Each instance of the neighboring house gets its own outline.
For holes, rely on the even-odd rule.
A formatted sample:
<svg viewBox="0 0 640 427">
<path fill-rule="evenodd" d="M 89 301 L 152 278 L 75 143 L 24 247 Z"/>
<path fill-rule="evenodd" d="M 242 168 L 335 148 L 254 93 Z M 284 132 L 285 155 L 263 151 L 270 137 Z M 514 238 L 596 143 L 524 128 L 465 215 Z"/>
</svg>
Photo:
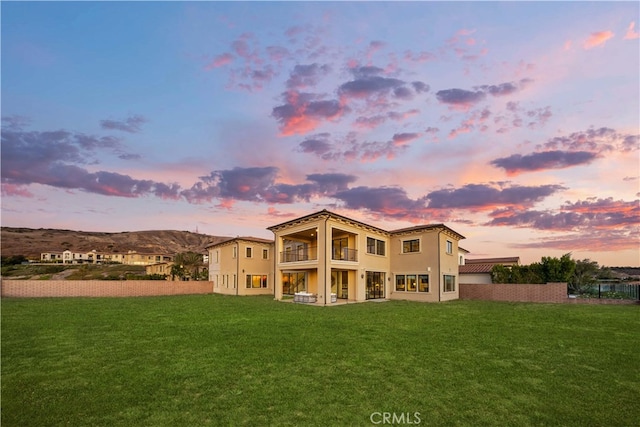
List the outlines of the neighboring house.
<svg viewBox="0 0 640 427">
<path fill-rule="evenodd" d="M 516 265 L 520 265 L 520 261 L 519 257 L 504 257 L 500 258 L 467 259 L 466 258 L 465 265 L 459 265 L 460 283 L 465 284 L 492 284 L 492 278 L 491 273 L 493 266 L 500 264 L 505 266 Z"/>
<path fill-rule="evenodd" d="M 162 262 L 159 263 L 148 265 L 145 268 L 146 271 L 145 274 L 150 275 L 163 275 L 167 276 L 167 280 L 171 280 L 171 269 L 173 265 L 173 262 Z"/>
<path fill-rule="evenodd" d="M 172 261 L 173 257 L 170 255 L 158 253 L 139 253 L 135 251 L 128 251 L 128 253 L 124 255 L 123 264 L 132 265 L 149 265 L 163 262 L 167 262 Z"/>
<path fill-rule="evenodd" d="M 109 253 L 104 255 L 104 258 L 105 262 L 116 263 L 120 263 L 124 264 L 125 258 L 125 254 L 115 253 Z"/>
<path fill-rule="evenodd" d="M 459 260 L 458 264 L 461 265 L 465 265 L 466 263 L 466 256 L 471 252 L 461 247 L 459 247 L 458 250 L 458 258 Z"/>
<path fill-rule="evenodd" d="M 234 295 L 247 295 L 274 294 L 274 241 L 253 237 L 237 237 L 207 246 L 209 262 L 209 280 L 213 282 L 213 289 L 214 293 Z"/>
<path fill-rule="evenodd" d="M 95 250 L 88 252 L 73 252 L 69 250 L 61 252 L 55 252 L 41 253 L 41 261 L 52 262 L 60 262 L 68 264 L 82 264 L 86 263 L 97 264 L 108 262 L 121 263 L 131 265 L 149 265 L 158 263 L 171 261 L 173 256 L 165 254 L 140 254 L 134 251 L 130 251 L 126 254 L 112 253 L 100 253 Z"/>
<path fill-rule="evenodd" d="M 48 253 L 41 253 L 41 261 L 46 262 L 62 262 L 63 258 L 63 252 L 50 252 Z"/>
<path fill-rule="evenodd" d="M 374 299 L 407 299 L 419 301 L 444 301 L 458 298 L 458 242 L 465 237 L 442 224 L 426 225 L 388 231 L 324 210 L 270 227 L 275 236 L 275 298 L 280 300 L 288 296 L 311 294 L 317 303 L 325 305 L 341 300 L 352 301 L 364 301 Z"/>
<path fill-rule="evenodd" d="M 62 262 L 64 263 L 77 264 L 90 263 L 94 264 L 104 262 L 103 254 L 98 253 L 94 250 L 90 252 L 85 253 L 81 253 L 73 252 L 69 250 L 65 250 L 62 254 Z"/>
</svg>

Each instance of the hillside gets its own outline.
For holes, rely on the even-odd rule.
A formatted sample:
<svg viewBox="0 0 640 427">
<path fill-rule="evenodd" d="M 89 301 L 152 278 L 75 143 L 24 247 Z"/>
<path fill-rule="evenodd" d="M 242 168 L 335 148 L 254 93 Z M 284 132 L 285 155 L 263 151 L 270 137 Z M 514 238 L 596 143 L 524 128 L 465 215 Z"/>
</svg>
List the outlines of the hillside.
<svg viewBox="0 0 640 427">
<path fill-rule="evenodd" d="M 136 251 L 140 253 L 167 253 L 171 254 L 188 251 L 205 252 L 205 246 L 226 239 L 226 237 L 205 235 L 186 231 L 160 230 L 111 233 L 101 232 L 89 232 L 54 229 L 38 229 L 1 227 L 1 256 L 8 256 L 23 255 L 31 259 L 39 259 L 42 252 L 63 251 L 68 249 L 75 252 L 87 252 L 93 250 L 100 252 L 125 253 L 130 250 Z"/>
</svg>

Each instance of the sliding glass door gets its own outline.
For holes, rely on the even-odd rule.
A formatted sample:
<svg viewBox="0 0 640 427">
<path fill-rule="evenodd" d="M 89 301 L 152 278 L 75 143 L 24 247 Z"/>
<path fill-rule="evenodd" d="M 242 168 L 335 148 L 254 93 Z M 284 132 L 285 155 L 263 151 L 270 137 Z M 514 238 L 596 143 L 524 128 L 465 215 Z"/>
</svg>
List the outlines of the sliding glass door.
<svg viewBox="0 0 640 427">
<path fill-rule="evenodd" d="M 298 292 L 303 292 L 307 290 L 306 283 L 306 272 L 284 272 L 282 277 L 283 295 L 293 295 Z"/>
<path fill-rule="evenodd" d="M 366 299 L 379 299 L 385 297 L 384 287 L 385 279 L 385 272 L 375 272 L 367 271 L 366 276 Z"/>
<path fill-rule="evenodd" d="M 331 277 L 331 292 L 337 295 L 337 298 L 342 299 L 348 299 L 348 285 L 349 287 L 348 278 L 348 271 L 344 270 L 332 270 Z"/>
</svg>

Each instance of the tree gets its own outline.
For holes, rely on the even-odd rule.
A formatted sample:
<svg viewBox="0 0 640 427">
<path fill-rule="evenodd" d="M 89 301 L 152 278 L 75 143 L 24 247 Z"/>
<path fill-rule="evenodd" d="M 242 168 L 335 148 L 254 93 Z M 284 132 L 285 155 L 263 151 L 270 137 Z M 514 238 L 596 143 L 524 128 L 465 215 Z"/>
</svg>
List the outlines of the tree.
<svg viewBox="0 0 640 427">
<path fill-rule="evenodd" d="M 573 276 L 577 262 L 571 259 L 571 252 L 563 255 L 560 259 L 553 257 L 542 257 L 541 264 L 541 270 L 543 283 L 558 282 L 563 282 L 568 283 Z"/>
<path fill-rule="evenodd" d="M 508 283 L 512 283 L 512 269 L 501 264 L 497 264 L 492 267 L 491 274 L 493 283 L 501 283 L 499 284 Z"/>
<path fill-rule="evenodd" d="M 536 284 L 540 284 L 552 282 L 569 282 L 574 273 L 576 264 L 569 253 L 564 255 L 560 258 L 550 257 L 542 257 L 541 262 L 535 262 L 529 265 L 515 265 L 511 266 L 495 265 L 492 269 L 492 283 Z"/>
<path fill-rule="evenodd" d="M 597 262 L 585 259 L 576 261 L 574 272 L 568 283 L 569 283 L 569 289 L 578 294 L 581 294 L 589 290 L 594 285 L 599 281 L 597 279 L 601 272 Z"/>
<path fill-rule="evenodd" d="M 194 280 L 200 280 L 200 269 L 204 267 L 203 256 L 204 255 L 193 252 L 178 253 L 174 259 L 174 265 L 172 268 L 172 276 L 174 276 L 174 267 L 179 266 L 180 270 L 176 268 L 176 275 L 180 276 L 183 279 L 188 277 Z"/>
<path fill-rule="evenodd" d="M 186 277 L 184 268 L 182 265 L 174 264 L 173 264 L 171 268 L 171 280 L 175 280 L 176 276 L 180 278 L 182 281 Z"/>
<path fill-rule="evenodd" d="M 28 261 L 28 259 L 23 255 L 16 255 L 12 256 L 2 256 L 1 259 L 1 263 L 3 266 L 8 265 L 18 265 Z"/>
</svg>

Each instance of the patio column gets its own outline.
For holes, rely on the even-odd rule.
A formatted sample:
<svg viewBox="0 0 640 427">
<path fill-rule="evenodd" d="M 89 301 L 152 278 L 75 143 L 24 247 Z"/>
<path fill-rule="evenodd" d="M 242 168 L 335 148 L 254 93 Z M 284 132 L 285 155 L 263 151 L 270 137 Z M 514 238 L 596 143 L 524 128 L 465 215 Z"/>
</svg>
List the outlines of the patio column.
<svg viewBox="0 0 640 427">
<path fill-rule="evenodd" d="M 280 253 L 283 249 L 283 238 L 277 233 L 274 240 L 274 277 L 273 281 L 274 289 L 274 298 L 277 300 L 281 300 L 283 296 L 282 283 L 282 276 L 280 264 Z"/>
<path fill-rule="evenodd" d="M 324 218 L 318 227 L 318 245 L 317 249 L 318 253 L 318 274 L 317 281 L 318 295 L 317 302 L 324 305 L 331 303 L 330 295 L 331 265 L 331 237 L 332 239 L 330 228 L 327 224 L 327 218 Z M 330 288 L 327 290 L 327 285 Z"/>
</svg>

